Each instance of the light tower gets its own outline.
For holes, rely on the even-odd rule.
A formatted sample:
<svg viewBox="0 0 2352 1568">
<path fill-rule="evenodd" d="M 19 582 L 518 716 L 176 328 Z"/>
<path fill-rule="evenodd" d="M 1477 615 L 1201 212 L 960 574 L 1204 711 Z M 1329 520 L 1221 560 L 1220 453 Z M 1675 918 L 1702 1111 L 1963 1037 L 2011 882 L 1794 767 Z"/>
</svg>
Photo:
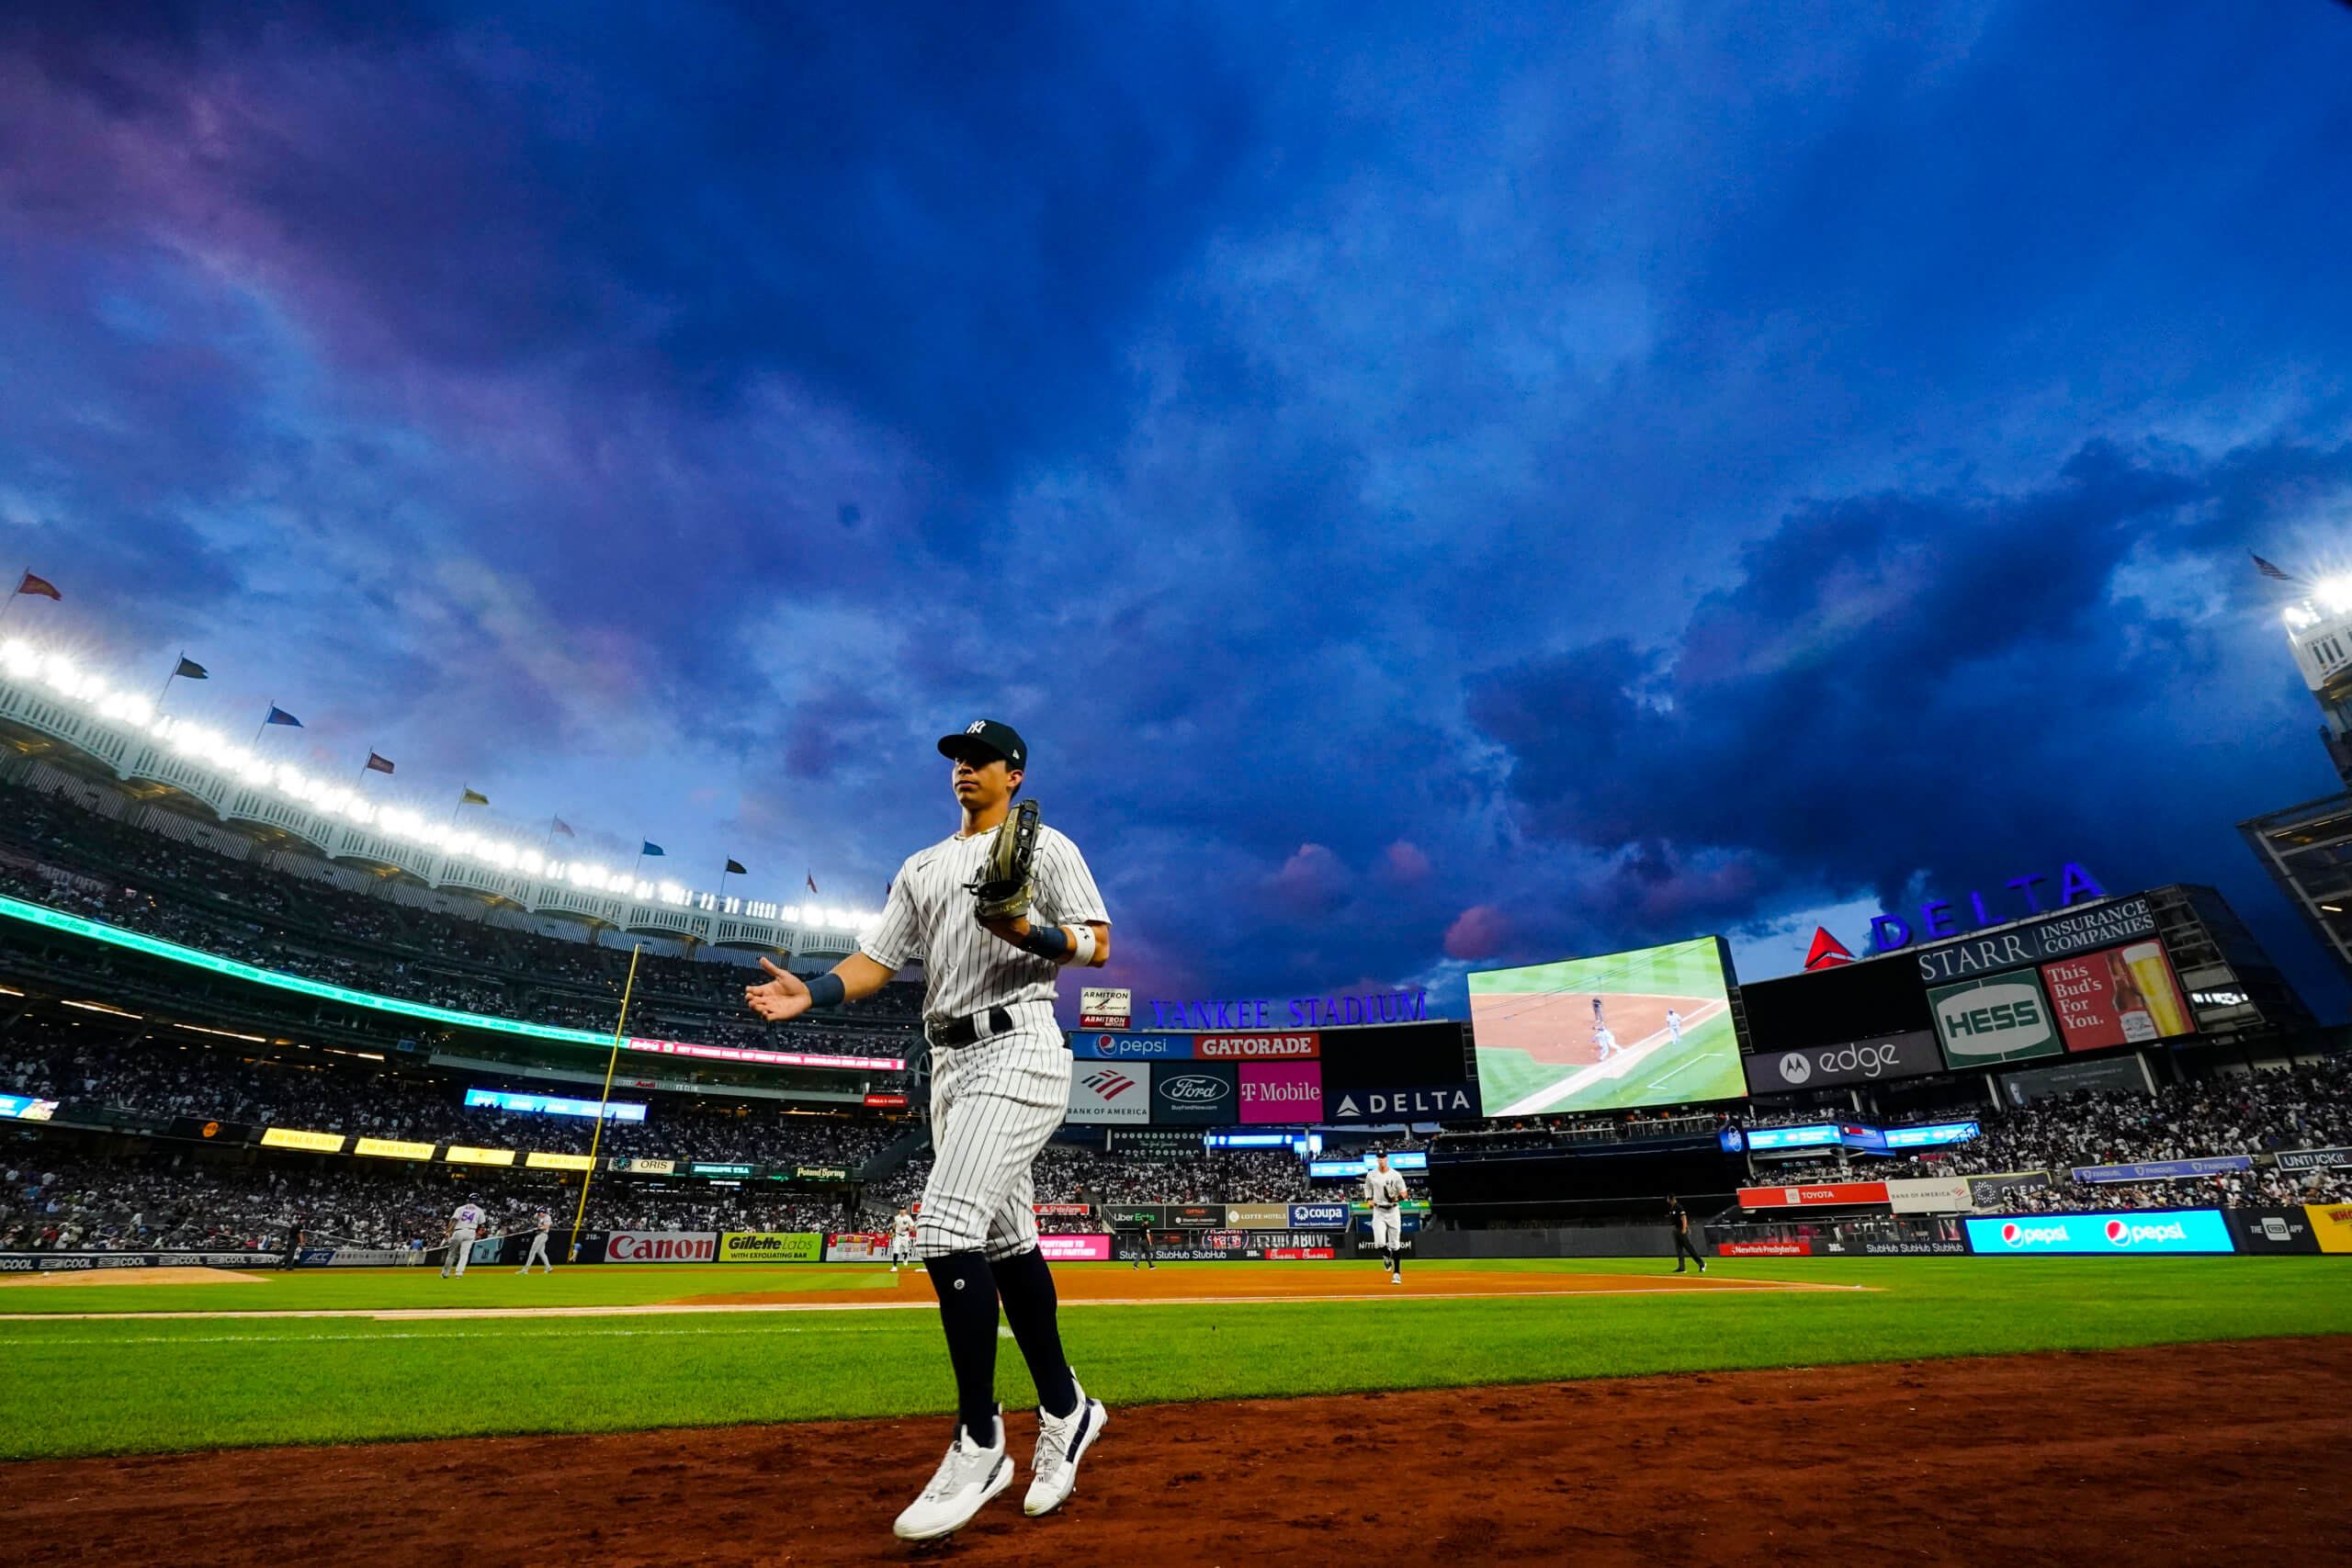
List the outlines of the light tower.
<svg viewBox="0 0 2352 1568">
<path fill-rule="evenodd" d="M 2240 822 L 2238 830 L 2348 980 L 2352 978 L 2352 787 L 2341 792 Z M 2292 576 L 2256 557 L 2254 563 L 2265 577 L 2295 589 L 2301 596 L 2280 612 L 2297 667 L 2321 710 L 2320 737 L 2342 783 L 2352 786 L 2352 575 L 2326 577 L 2312 584 Z"/>
<path fill-rule="evenodd" d="M 2341 780 L 2352 786 L 2352 576 L 2326 578 L 2308 587 L 2304 597 L 2281 612 L 2297 667 L 2323 713 L 2320 737 Z"/>
</svg>

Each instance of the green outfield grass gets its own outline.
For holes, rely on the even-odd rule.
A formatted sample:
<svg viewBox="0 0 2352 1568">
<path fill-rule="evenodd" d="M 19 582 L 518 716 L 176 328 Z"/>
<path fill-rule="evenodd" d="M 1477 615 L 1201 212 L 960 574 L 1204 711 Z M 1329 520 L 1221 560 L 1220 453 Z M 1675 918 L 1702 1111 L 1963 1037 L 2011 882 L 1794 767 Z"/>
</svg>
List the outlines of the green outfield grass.
<svg viewBox="0 0 2352 1568">
<path fill-rule="evenodd" d="M 17 1459 L 292 1442 L 335 1442 L 944 1413 L 952 1401 L 934 1314 L 929 1310 L 457 1320 L 164 1318 L 75 1321 L 63 1312 L 408 1309 L 458 1299 L 432 1271 L 386 1270 L 184 1288 L 28 1287 L 0 1291 L 0 1312 L 42 1311 L 47 1320 L 0 1322 L 0 1348 L 13 1396 L 0 1411 L 0 1457 Z M 1118 1404 L 2131 1346 L 2265 1336 L 2352 1333 L 2352 1273 L 2341 1258 L 2207 1258 L 1717 1260 L 1725 1276 L 1871 1286 L 1864 1292 L 1679 1294 L 1217 1305 L 1072 1306 L 1063 1314 L 1067 1349 L 1091 1392 Z M 883 1270 L 740 1266 L 715 1269 L 568 1270 L 548 1279 L 469 1275 L 463 1304 L 610 1305 L 732 1290 L 838 1290 L 848 1278 L 891 1289 Z M 1443 1264 L 1446 1269 L 1657 1274 L 1655 1260 Z M 1277 1271 L 1349 1269 L 1343 1263 L 1166 1265 L 1219 1271 L 1242 1293 Z M 1010 1343 L 1000 1359 L 1001 1393 L 1009 1406 L 1035 1398 Z"/>
</svg>

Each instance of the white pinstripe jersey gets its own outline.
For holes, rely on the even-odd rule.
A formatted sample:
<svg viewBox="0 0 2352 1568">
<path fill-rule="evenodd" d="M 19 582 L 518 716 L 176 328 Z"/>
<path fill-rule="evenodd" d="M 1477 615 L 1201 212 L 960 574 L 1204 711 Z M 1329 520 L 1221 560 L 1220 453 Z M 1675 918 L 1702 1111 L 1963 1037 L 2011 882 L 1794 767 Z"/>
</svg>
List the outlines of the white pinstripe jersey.
<svg viewBox="0 0 2352 1568">
<path fill-rule="evenodd" d="M 1392 1168 L 1384 1171 L 1375 1165 L 1364 1177 L 1363 1189 L 1365 1201 L 1376 1208 L 1394 1208 L 1407 1197 L 1408 1190 L 1403 1177 Z"/>
<path fill-rule="evenodd" d="M 908 857 L 893 884 L 881 920 L 861 945 L 865 956 L 894 971 L 919 958 L 925 963 L 928 979 L 923 1011 L 927 1024 L 967 1017 L 991 1007 L 1055 999 L 1057 964 L 1013 947 L 976 922 L 970 885 L 978 878 L 1001 826 L 970 837 L 954 836 Z M 1100 893 L 1076 845 L 1050 826 L 1041 826 L 1033 862 L 1031 921 L 1062 926 L 1109 921 Z"/>
</svg>

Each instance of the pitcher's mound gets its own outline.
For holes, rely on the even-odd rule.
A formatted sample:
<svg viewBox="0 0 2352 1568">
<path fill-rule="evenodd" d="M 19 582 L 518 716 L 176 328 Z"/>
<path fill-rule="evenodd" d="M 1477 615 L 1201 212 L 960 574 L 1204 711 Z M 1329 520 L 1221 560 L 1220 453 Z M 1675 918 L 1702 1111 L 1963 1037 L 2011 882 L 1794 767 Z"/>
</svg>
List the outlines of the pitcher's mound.
<svg viewBox="0 0 2352 1568">
<path fill-rule="evenodd" d="M 75 1269 L 0 1274 L 0 1286 L 171 1285 L 245 1282 L 264 1282 L 264 1276 L 253 1273 L 190 1266 Z"/>
</svg>

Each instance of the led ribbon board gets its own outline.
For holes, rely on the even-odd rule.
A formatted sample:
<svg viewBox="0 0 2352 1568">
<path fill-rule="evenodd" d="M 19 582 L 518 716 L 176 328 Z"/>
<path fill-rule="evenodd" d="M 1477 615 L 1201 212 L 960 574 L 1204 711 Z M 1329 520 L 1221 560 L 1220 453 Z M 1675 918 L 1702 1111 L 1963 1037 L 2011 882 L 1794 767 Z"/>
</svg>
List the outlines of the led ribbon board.
<svg viewBox="0 0 2352 1568">
<path fill-rule="evenodd" d="M 0 916 L 266 987 L 346 1005 L 469 1029 L 588 1046 L 610 1046 L 608 1034 L 471 1013 L 357 990 L 256 966 L 0 894 Z M 900 1071 L 906 1066 L 901 1058 L 821 1055 L 632 1038 L 623 1043 L 632 1050 L 786 1066 L 870 1071 Z"/>
</svg>

